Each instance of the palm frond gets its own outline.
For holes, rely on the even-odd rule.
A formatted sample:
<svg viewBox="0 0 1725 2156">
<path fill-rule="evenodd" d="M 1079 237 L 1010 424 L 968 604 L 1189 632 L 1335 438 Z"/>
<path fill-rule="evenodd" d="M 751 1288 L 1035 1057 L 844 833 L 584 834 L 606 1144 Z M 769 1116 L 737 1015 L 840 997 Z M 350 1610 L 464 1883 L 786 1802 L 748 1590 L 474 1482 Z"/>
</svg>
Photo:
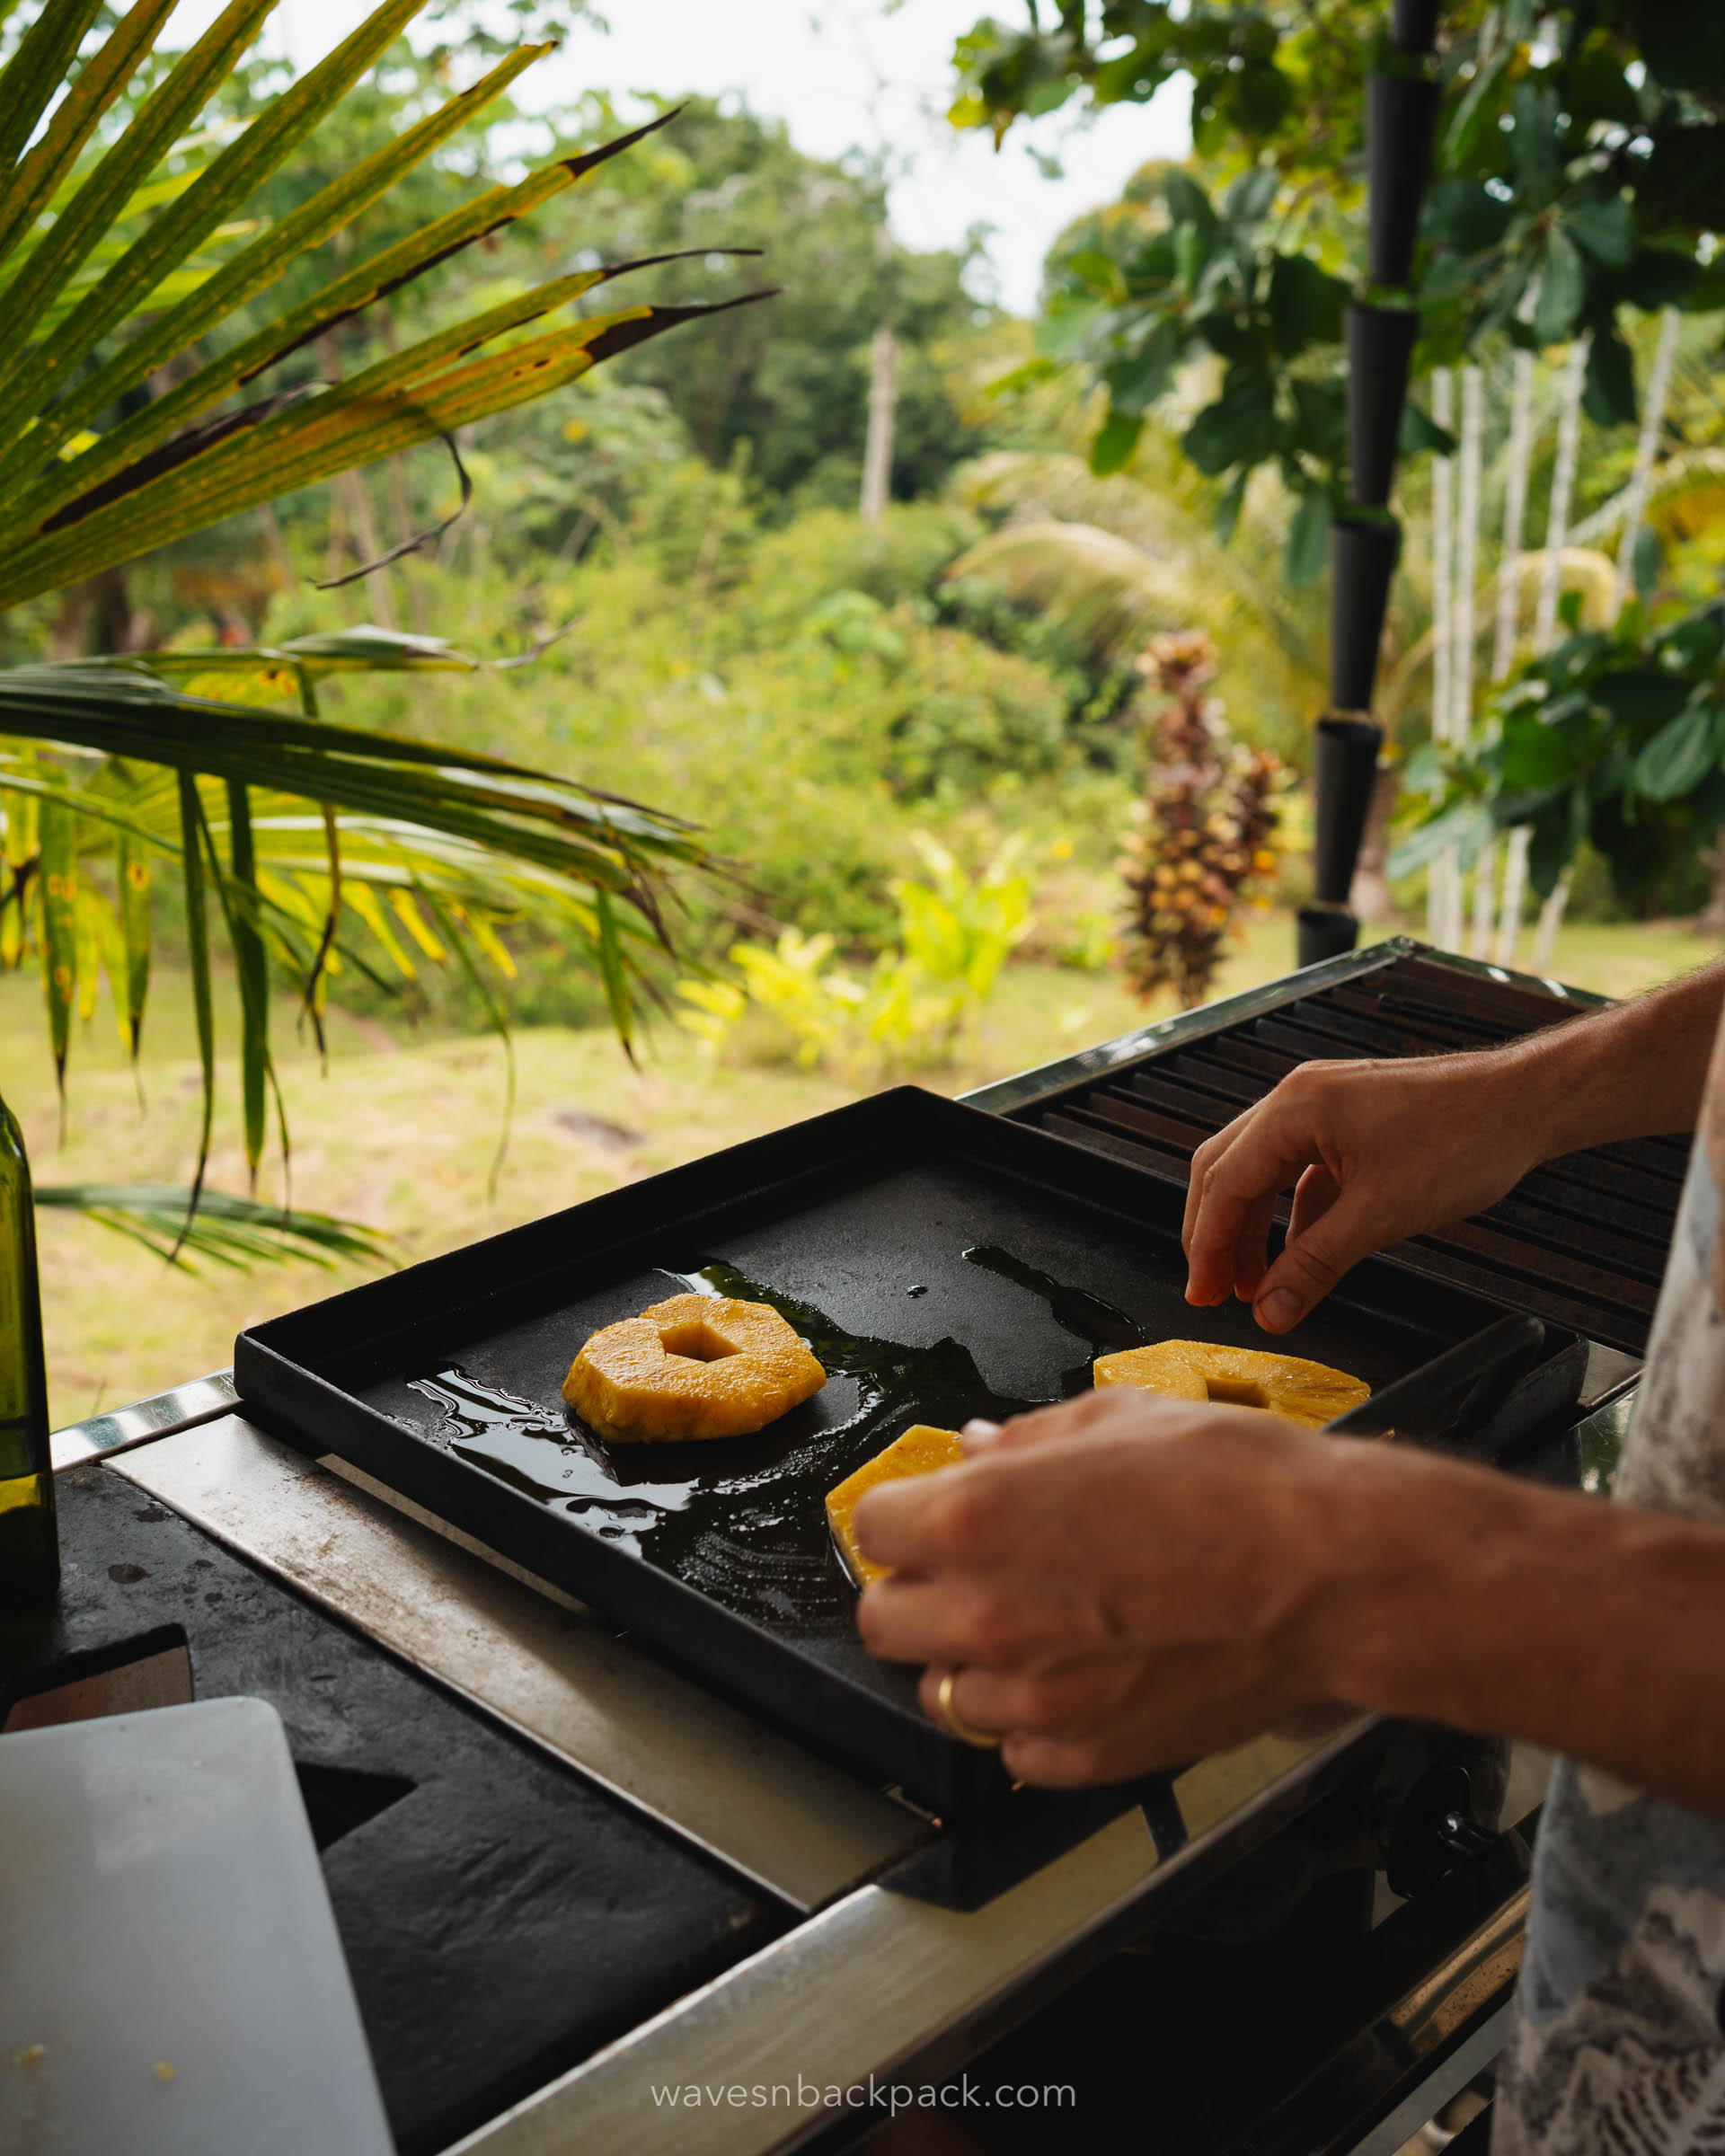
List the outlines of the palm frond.
<svg viewBox="0 0 1725 2156">
<path fill-rule="evenodd" d="M 263 377 L 329 333 L 507 225 L 539 211 L 675 113 L 456 204 L 271 317 L 267 294 L 306 252 L 341 234 L 550 49 L 528 44 L 263 225 L 250 206 L 402 31 L 424 0 L 380 0 L 321 62 L 234 131 L 196 132 L 274 1 L 229 0 L 202 36 L 144 84 L 169 0 L 135 0 L 79 63 L 98 0 L 55 0 L 38 13 L 0 77 L 0 609 L 62 588 L 258 505 L 543 397 L 613 356 L 718 309 L 642 303 L 586 317 L 569 312 L 588 292 L 672 256 L 615 261 L 562 276 L 425 335 L 343 380 Z M 195 1247 L 216 1074 L 211 915 L 233 951 L 239 986 L 245 1145 L 255 1175 L 273 1078 L 267 1033 L 271 966 L 296 972 L 314 1018 L 337 969 L 407 980 L 420 959 L 470 968 L 487 996 L 512 965 L 500 930 L 528 915 L 554 918 L 592 964 L 625 1047 L 673 874 L 719 866 L 684 819 L 510 761 L 324 721 L 316 685 L 328 676 L 385 669 L 455 671 L 481 664 L 438 641 L 359 631 L 272 648 L 20 667 L 0 676 L 0 966 L 40 956 L 57 1063 L 63 1075 L 73 1008 L 90 1011 L 103 970 L 135 1058 L 150 983 L 152 869 L 171 862 L 183 888 L 204 1094 L 203 1139 L 190 1190 L 150 1199 L 158 1248 Z M 131 1233 L 146 1212 L 109 1195 L 102 1204 Z M 270 1228 L 256 1210 L 223 1215 L 234 1235 Z M 158 395 L 166 364 L 193 349 L 197 363 Z M 111 116 L 134 89 L 140 102 L 124 128 Z M 745 289 L 721 307 L 770 296 Z"/>
<path fill-rule="evenodd" d="M 193 1191 L 181 1186 L 102 1184 L 36 1185 L 33 1195 L 37 1207 L 78 1212 L 141 1244 L 181 1270 L 194 1273 L 198 1258 L 242 1270 L 255 1264 L 296 1259 L 329 1270 L 342 1262 L 398 1264 L 389 1238 L 378 1230 L 320 1213 L 287 1210 L 223 1191 L 202 1190 L 192 1210 Z"/>
<path fill-rule="evenodd" d="M 1677 542 L 1697 537 L 1725 522 L 1725 446 L 1704 446 L 1676 451 L 1655 467 L 1644 506 L 1647 520 L 1665 541 Z M 1570 537 L 1579 545 L 1603 545 L 1618 535 L 1634 490 L 1626 486 L 1574 527 Z"/>
<path fill-rule="evenodd" d="M 1099 479 L 1082 457 L 1062 453 L 998 452 L 977 460 L 960 474 L 960 496 L 975 508 L 1012 510 L 1013 520 L 962 556 L 946 573 L 1024 580 L 1023 596 L 1061 609 L 1077 608 L 1073 625 L 1108 646 L 1154 629 L 1202 626 L 1225 652 L 1248 642 L 1257 662 L 1269 667 L 1294 710 L 1314 701 L 1322 659 L 1321 644 L 1297 605 L 1289 604 L 1280 577 L 1282 505 L 1266 499 L 1278 489 L 1266 473 L 1234 543 L 1224 545 L 1215 531 L 1216 490 L 1196 477 L 1174 438 L 1149 427 L 1132 471 Z M 1056 577 L 1052 558 L 1061 527 L 1094 534 L 1066 548 L 1066 568 L 1038 594 L 1039 577 Z M 1101 542 L 1108 537 L 1124 543 L 1144 559 L 1136 579 L 1128 555 Z M 1021 547 L 1013 535 L 1036 533 L 1035 541 Z"/>
</svg>

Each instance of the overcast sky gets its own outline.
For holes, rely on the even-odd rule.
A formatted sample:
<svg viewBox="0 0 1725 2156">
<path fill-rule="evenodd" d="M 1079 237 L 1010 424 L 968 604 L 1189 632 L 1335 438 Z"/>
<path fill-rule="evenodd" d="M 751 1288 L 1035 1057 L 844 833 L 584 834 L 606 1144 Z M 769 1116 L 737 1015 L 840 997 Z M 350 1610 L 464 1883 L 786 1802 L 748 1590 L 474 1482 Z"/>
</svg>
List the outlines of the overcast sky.
<svg viewBox="0 0 1725 2156">
<path fill-rule="evenodd" d="M 1184 84 L 1170 84 L 1150 107 L 1118 106 L 1081 128 L 1060 114 L 1013 130 L 998 155 L 986 133 L 954 131 L 943 118 L 951 93 L 950 57 L 954 39 L 989 8 L 982 0 L 598 0 L 611 29 L 571 28 L 560 52 L 535 66 L 517 88 L 523 104 L 562 102 L 587 88 L 743 95 L 756 112 L 784 119 L 799 148 L 830 158 L 855 146 L 888 155 L 894 175 L 890 215 L 900 243 L 923 249 L 958 245 L 973 225 L 993 227 L 987 248 L 997 296 L 1017 312 L 1032 311 L 1042 255 L 1060 227 L 1081 210 L 1117 198 L 1128 174 L 1146 158 L 1181 156 L 1190 146 Z M 265 40 L 304 67 L 323 55 L 361 17 L 359 0 L 279 0 Z M 219 0 L 180 0 L 171 28 L 176 41 L 197 33 L 218 11 Z M 1046 180 L 1028 153 L 1028 144 L 1059 159 L 1065 177 Z M 1022 0 L 992 0 L 1002 20 L 1022 21 Z"/>
</svg>

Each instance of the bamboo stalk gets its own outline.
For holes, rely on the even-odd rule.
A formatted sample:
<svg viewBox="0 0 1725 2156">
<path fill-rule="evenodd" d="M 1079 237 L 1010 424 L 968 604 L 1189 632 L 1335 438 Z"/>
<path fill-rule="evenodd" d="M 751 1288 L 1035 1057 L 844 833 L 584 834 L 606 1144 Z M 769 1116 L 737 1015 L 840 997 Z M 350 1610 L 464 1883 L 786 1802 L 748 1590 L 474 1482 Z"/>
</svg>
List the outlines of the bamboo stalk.
<svg viewBox="0 0 1725 2156">
<path fill-rule="evenodd" d="M 1499 562 L 1491 674 L 1494 681 L 1501 681 L 1514 658 L 1519 596 L 1518 559 L 1521 554 L 1534 433 L 1533 416 L 1535 355 L 1517 349 L 1514 358 L 1501 554 Z"/>
<path fill-rule="evenodd" d="M 1558 434 L 1548 515 L 1545 551 L 1534 631 L 1535 649 L 1543 653 L 1556 639 L 1563 551 L 1566 544 L 1579 439 L 1580 407 L 1591 338 L 1588 332 L 1571 343 L 1561 395 Z"/>
<path fill-rule="evenodd" d="M 1531 963 L 1535 974 L 1546 975 L 1552 962 L 1556 936 L 1562 919 L 1572 879 L 1572 869 L 1566 866 L 1552 891 L 1543 906 L 1535 934 Z"/>
<path fill-rule="evenodd" d="M 1530 825 L 1517 825 L 1509 832 L 1506 844 L 1503 884 L 1494 962 L 1508 968 L 1515 965 L 1526 890 L 1527 859 L 1532 833 Z"/>
<path fill-rule="evenodd" d="M 1450 702 L 1452 580 L 1454 534 L 1454 473 L 1451 457 L 1434 457 L 1432 472 L 1431 543 L 1432 549 L 1432 675 L 1431 735 L 1437 745 L 1446 745 L 1449 739 Z M 1455 850 L 1447 849 L 1432 862 L 1428 874 L 1427 941 L 1444 948 L 1448 923 L 1448 888 L 1455 869 Z M 1437 423 L 1447 429 L 1453 419 L 1453 376 L 1446 367 L 1432 372 L 1430 390 L 1432 415 Z"/>
<path fill-rule="evenodd" d="M 1514 357 L 1502 545 L 1499 562 L 1492 666 L 1493 681 L 1501 682 L 1509 671 L 1515 654 L 1520 592 L 1519 563 L 1523 544 L 1534 434 L 1535 354 L 1517 348 Z M 1505 843 L 1503 875 L 1493 957 L 1499 965 L 1513 967 L 1519 936 L 1531 829 L 1519 825 L 1510 831 Z M 1535 282 L 1519 310 L 1530 320 L 1538 288 Z"/>
<path fill-rule="evenodd" d="M 1451 682 L 1451 739 L 1456 747 L 1465 747 L 1472 736 L 1476 657 L 1476 604 L 1483 422 L 1483 377 L 1478 365 L 1463 368 Z M 1471 953 L 1482 956 L 1482 938 L 1490 936 L 1496 849 L 1489 844 L 1481 848 L 1476 866 Z M 1461 879 L 1457 870 L 1451 949 L 1461 949 L 1463 935 Z"/>
<path fill-rule="evenodd" d="M 1645 515 L 1676 357 L 1680 318 L 1676 308 L 1668 306 L 1662 311 L 1660 333 L 1649 378 L 1632 475 L 1626 496 L 1616 564 L 1621 605 L 1632 580 L 1634 551 Z"/>
<path fill-rule="evenodd" d="M 1556 450 L 1548 516 L 1545 557 L 1535 625 L 1535 649 L 1544 652 L 1556 641 L 1562 557 L 1567 540 L 1579 433 L 1580 408 L 1591 339 L 1590 331 L 1574 340 L 1570 348 L 1562 386 Z M 1536 929 L 1531 963 L 1535 973 L 1544 973 L 1552 964 L 1556 937 L 1567 903 L 1572 871 L 1566 868 L 1543 906 Z"/>
</svg>

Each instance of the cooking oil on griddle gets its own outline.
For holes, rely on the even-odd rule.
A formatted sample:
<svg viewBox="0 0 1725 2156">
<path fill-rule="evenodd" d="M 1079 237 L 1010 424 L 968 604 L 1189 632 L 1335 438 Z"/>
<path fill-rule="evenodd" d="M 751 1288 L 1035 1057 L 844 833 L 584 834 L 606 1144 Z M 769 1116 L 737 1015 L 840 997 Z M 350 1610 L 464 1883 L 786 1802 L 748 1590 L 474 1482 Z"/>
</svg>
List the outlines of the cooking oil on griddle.
<svg viewBox="0 0 1725 2156">
<path fill-rule="evenodd" d="M 427 1433 L 452 1452 L 756 1621 L 805 1636 L 852 1630 L 855 1595 L 832 1549 L 824 1517 L 825 1493 L 915 1421 L 955 1428 L 976 1416 L 999 1420 L 1047 1402 L 1001 1396 L 987 1388 L 971 1351 L 950 1337 L 923 1348 L 846 1331 L 825 1312 L 713 1259 L 665 1275 L 683 1291 L 771 1304 L 802 1336 L 828 1374 L 821 1392 L 757 1433 L 732 1439 L 608 1443 L 561 1405 L 547 1409 L 451 1366 L 407 1383 L 443 1410 L 443 1425 Z M 995 1248 L 973 1247 L 963 1258 L 1032 1294 L 1087 1352 L 1061 1375 L 1059 1398 L 1088 1389 L 1094 1356 L 1146 1341 L 1144 1330 L 1121 1311 Z"/>
</svg>

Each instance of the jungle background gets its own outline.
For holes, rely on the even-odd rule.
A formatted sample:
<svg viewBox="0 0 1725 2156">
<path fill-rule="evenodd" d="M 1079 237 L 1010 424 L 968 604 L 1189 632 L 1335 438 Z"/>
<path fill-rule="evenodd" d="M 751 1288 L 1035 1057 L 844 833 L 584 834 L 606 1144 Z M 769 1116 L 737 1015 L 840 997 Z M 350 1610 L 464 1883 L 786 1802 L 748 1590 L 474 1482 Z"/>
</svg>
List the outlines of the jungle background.
<svg viewBox="0 0 1725 2156">
<path fill-rule="evenodd" d="M 473 498 L 436 545 L 355 574 L 462 507 L 450 457 L 436 444 L 340 478 L 0 616 L 0 660 L 269 645 L 369 623 L 508 667 L 357 676 L 323 687 L 324 716 L 543 766 L 692 819 L 725 865 L 678 882 L 658 1007 L 625 1057 L 607 1020 L 605 982 L 551 925 L 504 923 L 483 974 L 456 965 L 423 917 L 388 923 L 388 962 L 332 961 L 323 1039 L 282 980 L 274 1055 L 293 1137 L 290 1186 L 272 1153 L 259 1191 L 380 1230 L 402 1261 L 427 1256 L 907 1076 L 954 1091 L 1289 968 L 1309 832 L 1302 781 L 1324 683 L 1326 588 L 1296 460 L 1193 459 L 1188 436 L 1222 371 L 1217 358 L 1190 359 L 1099 455 L 1121 387 L 1085 357 L 1127 250 L 1178 225 L 1181 183 L 1224 205 L 1254 154 L 1235 130 L 1201 124 L 1178 177 L 1152 163 L 1056 243 L 1033 319 L 995 302 L 982 250 L 919 252 L 895 239 L 879 146 L 833 163 L 801 153 L 781 116 L 678 93 L 673 58 L 653 93 L 676 119 L 589 177 L 550 221 L 509 228 L 300 355 L 306 383 L 340 377 L 437 325 L 582 262 L 697 251 L 657 270 L 656 299 L 702 299 L 765 283 L 777 296 L 678 330 L 549 398 L 462 434 Z M 135 1070 L 105 986 L 76 1022 L 62 1110 L 33 962 L 0 974 L 5 1082 L 41 1180 L 183 1182 L 198 1147 L 202 1090 L 179 898 L 163 889 L 147 1029 Z M 45 1212 L 40 1234 L 53 1411 L 63 1423 L 228 1361 L 235 1330 L 365 1275 L 366 1266 L 172 1267 L 84 1217 Z M 1718 953 L 1720 880 L 1705 820 L 1663 830 L 1632 870 L 1581 840 L 1550 967 L 1566 981 L 1621 995 Z M 1715 597 L 1725 549 L 1725 426 L 1716 390 L 1725 315 L 1694 304 L 1676 331 L 1659 472 L 1633 573 L 1639 636 Z M 1195 923 L 1197 969 L 1146 945 L 1142 894 L 1175 659 L 1197 638 L 1214 673 L 1192 692 L 1223 786 L 1252 764 L 1264 827 L 1218 840 L 1226 899 Z M 289 272 L 307 291 L 428 210 L 429 193 L 590 147 L 655 108 L 621 85 L 531 116 L 501 100 L 376 208 Z M 246 216 L 270 221 L 479 70 L 496 42 L 482 12 L 452 4 L 397 47 Z M 1430 726 L 1428 459 L 1403 474 L 1408 543 L 1384 657 L 1393 752 L 1417 786 L 1400 816 L 1473 809 L 1467 776 L 1419 779 Z M 1571 527 L 1582 541 L 1630 481 L 1637 409 L 1592 397 L 1580 416 Z M 1425 928 L 1428 865 L 1386 874 L 1387 826 L 1374 832 L 1366 938 Z M 285 65 L 262 58 L 234 74 L 205 125 L 244 119 L 281 91 Z M 217 1091 L 209 1184 L 246 1188 L 238 1085 Z M 1564 574 L 1572 630 L 1621 618 L 1598 590 L 1609 531 Z M 1358 192 L 1310 206 L 1306 252 L 1340 275 Z M 1630 357 L 1644 380 L 1661 330 L 1652 311 L 1624 321 Z M 217 964 L 217 1053 L 233 1065 L 234 983 Z M 1546 400 L 1530 455 L 1536 495 L 1557 452 Z M 1507 444 L 1484 449 L 1488 515 L 1508 482 Z"/>
</svg>

